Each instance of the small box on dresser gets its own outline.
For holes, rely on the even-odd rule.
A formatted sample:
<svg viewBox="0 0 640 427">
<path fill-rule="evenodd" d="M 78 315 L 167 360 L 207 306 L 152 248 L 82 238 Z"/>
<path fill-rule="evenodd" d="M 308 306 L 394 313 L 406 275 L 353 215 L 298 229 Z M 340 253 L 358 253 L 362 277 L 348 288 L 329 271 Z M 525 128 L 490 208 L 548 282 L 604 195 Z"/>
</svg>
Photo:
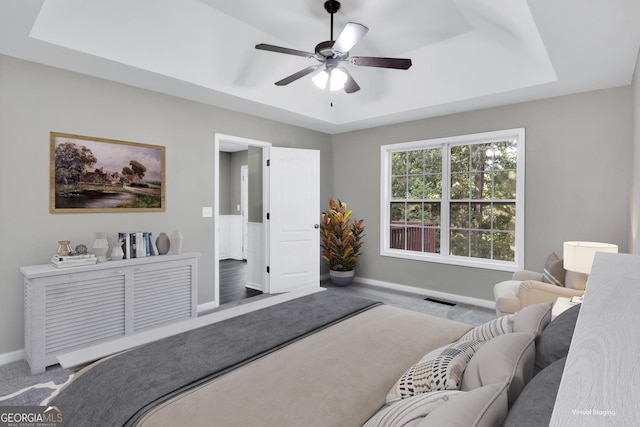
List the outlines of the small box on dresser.
<svg viewBox="0 0 640 427">
<path fill-rule="evenodd" d="M 60 269 L 50 264 L 21 267 L 20 271 L 24 277 L 24 297 L 25 356 L 33 374 L 43 372 L 47 367 L 58 363 L 57 356 L 70 351 L 88 347 L 95 344 L 131 335 L 141 331 L 191 318 L 197 317 L 197 265 L 198 253 L 185 253 L 178 255 L 167 255 L 106 262 L 93 265 Z"/>
</svg>

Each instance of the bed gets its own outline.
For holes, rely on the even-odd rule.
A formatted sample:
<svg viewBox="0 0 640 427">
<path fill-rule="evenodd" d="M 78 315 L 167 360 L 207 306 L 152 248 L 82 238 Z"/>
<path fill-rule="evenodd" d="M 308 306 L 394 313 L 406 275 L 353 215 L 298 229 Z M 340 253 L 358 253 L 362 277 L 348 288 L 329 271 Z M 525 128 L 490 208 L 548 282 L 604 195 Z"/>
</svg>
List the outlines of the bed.
<svg viewBox="0 0 640 427">
<path fill-rule="evenodd" d="M 469 333 L 486 333 L 466 324 L 340 294 L 337 290 L 316 293 L 154 342 L 99 361 L 77 373 L 72 381 L 50 403 L 62 412 L 66 425 L 163 426 L 187 425 L 244 426 L 362 426 L 388 404 L 388 392 L 417 360 L 437 349 L 445 348 Z M 508 368 L 488 373 L 469 366 L 473 374 L 465 374 L 464 395 L 452 399 L 472 412 L 474 422 L 460 425 L 490 425 L 505 416 L 508 403 L 532 375 L 535 333 L 528 330 L 540 328 L 541 313 L 534 316 L 521 316 L 520 327 L 509 330 L 514 337 L 519 335 L 517 348 L 504 356 L 506 344 L 498 342 L 497 349 L 484 350 L 489 345 L 483 345 L 474 358 L 486 359 L 495 364 L 494 352 L 513 360 Z M 444 425 L 437 417 L 451 417 L 440 407 L 428 425 Z M 454 414 L 459 411 L 452 406 L 449 410 Z"/>
</svg>

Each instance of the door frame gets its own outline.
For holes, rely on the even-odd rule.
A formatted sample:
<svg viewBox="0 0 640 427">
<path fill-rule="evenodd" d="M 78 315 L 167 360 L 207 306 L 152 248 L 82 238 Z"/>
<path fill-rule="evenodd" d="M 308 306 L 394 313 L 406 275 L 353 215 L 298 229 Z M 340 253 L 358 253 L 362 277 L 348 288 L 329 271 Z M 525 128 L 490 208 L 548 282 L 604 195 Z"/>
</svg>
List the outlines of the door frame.
<svg viewBox="0 0 640 427">
<path fill-rule="evenodd" d="M 242 257 L 243 261 L 247 261 L 247 257 L 248 223 L 248 169 L 249 169 L 248 165 L 241 165 L 241 199 L 240 207 L 242 219 Z"/>
<path fill-rule="evenodd" d="M 219 174 L 220 164 L 220 146 L 221 142 L 226 142 L 243 145 L 261 147 L 263 155 L 263 161 L 269 158 L 269 150 L 273 143 L 263 141 L 223 134 L 215 133 L 214 138 L 214 194 L 213 219 L 214 223 L 213 232 L 213 243 L 214 273 L 213 294 L 215 307 L 220 306 L 220 300 L 219 293 L 220 289 L 219 262 L 219 235 L 218 230 L 219 224 L 220 191 L 220 178 Z M 262 198 L 263 206 L 262 218 L 263 220 L 263 265 L 267 266 L 269 246 L 269 228 L 265 218 L 269 208 L 269 171 L 264 162 L 262 172 L 263 184 Z M 264 294 L 269 292 L 269 277 L 265 268 L 262 273 Z"/>
</svg>

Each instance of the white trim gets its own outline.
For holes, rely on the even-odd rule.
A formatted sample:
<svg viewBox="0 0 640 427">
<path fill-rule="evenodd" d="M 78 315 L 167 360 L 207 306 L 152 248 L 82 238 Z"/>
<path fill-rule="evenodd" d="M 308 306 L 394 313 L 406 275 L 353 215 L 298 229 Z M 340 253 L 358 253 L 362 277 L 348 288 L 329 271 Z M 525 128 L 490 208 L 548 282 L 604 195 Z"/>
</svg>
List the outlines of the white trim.
<svg viewBox="0 0 640 427">
<path fill-rule="evenodd" d="M 25 351 L 23 350 L 19 350 L 11 352 L 8 353 L 0 354 L 0 365 L 4 365 L 15 362 L 26 359 L 25 358 Z"/>
<path fill-rule="evenodd" d="M 463 296 L 444 292 L 436 291 L 388 282 L 380 281 L 371 279 L 363 278 L 356 276 L 354 282 L 360 283 L 372 286 L 384 288 L 402 292 L 410 293 L 463 304 L 467 304 L 495 310 L 495 302 L 493 301 L 470 297 Z"/>
<path fill-rule="evenodd" d="M 198 304 L 197 308 L 197 312 L 198 314 L 209 311 L 213 310 L 219 307 L 219 302 L 217 301 L 212 301 L 201 304 Z"/>
<path fill-rule="evenodd" d="M 220 160 L 220 145 L 221 141 L 259 147 L 263 149 L 263 160 L 269 159 L 269 149 L 273 143 L 219 133 L 214 133 L 214 174 L 213 178 L 214 196 L 214 209 L 213 218 L 214 222 L 213 251 L 213 258 L 215 263 L 213 290 L 215 303 L 219 305 L 219 265 L 220 243 L 220 235 L 215 228 L 220 223 L 219 198 L 220 188 L 219 166 Z M 264 212 L 268 212 L 268 194 L 269 188 L 268 171 L 263 162 L 263 208 Z M 269 282 L 269 278 L 266 269 L 263 273 L 264 288 L 268 289 Z M 269 238 L 268 231 L 268 227 L 264 227 L 263 232 L 263 244 L 266 245 Z M 263 247 L 263 256 L 268 257 L 268 246 Z M 268 265 L 268 258 L 263 261 Z"/>
</svg>

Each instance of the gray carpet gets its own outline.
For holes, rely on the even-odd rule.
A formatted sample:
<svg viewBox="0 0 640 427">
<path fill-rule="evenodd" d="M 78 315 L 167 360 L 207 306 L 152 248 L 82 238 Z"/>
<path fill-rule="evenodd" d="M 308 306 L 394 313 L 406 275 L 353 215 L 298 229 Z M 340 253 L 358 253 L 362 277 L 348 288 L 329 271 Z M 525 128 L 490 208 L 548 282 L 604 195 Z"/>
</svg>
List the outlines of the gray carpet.
<svg viewBox="0 0 640 427">
<path fill-rule="evenodd" d="M 380 301 L 386 304 L 400 307 L 419 312 L 462 322 L 475 326 L 479 325 L 496 318 L 495 310 L 472 305 L 455 303 L 455 305 L 451 306 L 425 300 L 423 296 L 412 293 L 402 292 L 353 282 L 350 286 L 342 287 L 336 287 L 328 280 L 322 282 L 321 286 L 327 288 L 335 289 L 344 293 Z"/>
<path fill-rule="evenodd" d="M 387 304 L 440 317 L 456 320 L 476 326 L 486 322 L 496 317 L 495 310 L 464 304 L 457 304 L 450 306 L 423 300 L 424 296 L 381 288 L 358 283 L 354 283 L 346 287 L 336 287 L 327 280 L 320 285 L 349 295 L 353 295 L 383 302 Z M 49 367 L 45 373 L 31 376 L 27 362 L 23 360 L 0 366 L 0 399 L 25 388 L 41 384 L 42 386 L 33 387 L 28 391 L 12 398 L 0 402 L 0 406 L 16 405 L 21 406 L 38 405 L 44 396 L 50 391 L 45 383 L 61 384 L 68 379 L 72 372 L 64 369 L 58 365 Z M 223 308 L 227 308 L 236 304 L 228 304 Z M 253 298 L 268 298 L 268 295 Z M 248 302 L 244 300 L 238 304 Z"/>
</svg>

